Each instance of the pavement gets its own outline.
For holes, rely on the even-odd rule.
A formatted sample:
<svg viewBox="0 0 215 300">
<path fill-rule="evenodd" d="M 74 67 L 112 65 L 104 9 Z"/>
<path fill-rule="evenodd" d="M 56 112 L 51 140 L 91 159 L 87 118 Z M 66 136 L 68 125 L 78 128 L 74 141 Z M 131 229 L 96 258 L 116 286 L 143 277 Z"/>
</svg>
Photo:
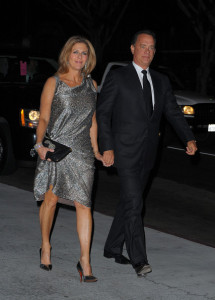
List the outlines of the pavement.
<svg viewBox="0 0 215 300">
<path fill-rule="evenodd" d="M 158 300 L 192 300 L 215 299 L 215 249 L 211 247 L 200 244 L 172 235 L 155 230 L 146 227 L 146 237 L 148 258 L 153 270 L 149 275 L 139 279 L 130 265 L 124 265 L 116 264 L 113 259 L 107 259 L 103 257 L 103 247 L 112 221 L 112 217 L 94 211 L 94 231 L 91 255 L 91 261 L 94 275 L 98 277 L 98 283 L 81 283 L 76 268 L 80 252 L 78 238 L 76 230 L 76 214 L 74 209 L 64 207 L 60 207 L 58 213 L 51 241 L 52 247 L 52 260 L 53 268 L 51 272 L 42 271 L 39 267 L 40 232 L 38 214 L 39 208 L 34 200 L 32 192 L 15 187 L 0 183 L 0 232 L 1 236 L 0 253 L 0 300 L 61 300 L 65 299 L 80 300 Z M 123 253 L 127 255 L 125 248 Z"/>
</svg>

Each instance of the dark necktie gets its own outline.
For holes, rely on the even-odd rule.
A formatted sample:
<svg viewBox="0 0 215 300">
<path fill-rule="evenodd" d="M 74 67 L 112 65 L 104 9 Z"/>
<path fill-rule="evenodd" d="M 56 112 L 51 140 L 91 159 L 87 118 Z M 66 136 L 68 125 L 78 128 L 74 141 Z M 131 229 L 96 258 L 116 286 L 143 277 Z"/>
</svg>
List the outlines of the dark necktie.
<svg viewBox="0 0 215 300">
<path fill-rule="evenodd" d="M 153 111 L 152 98 L 151 87 L 149 82 L 147 78 L 147 72 L 146 70 L 142 70 L 143 76 L 143 90 L 144 100 L 146 104 L 147 113 L 150 118 L 151 116 Z"/>
</svg>

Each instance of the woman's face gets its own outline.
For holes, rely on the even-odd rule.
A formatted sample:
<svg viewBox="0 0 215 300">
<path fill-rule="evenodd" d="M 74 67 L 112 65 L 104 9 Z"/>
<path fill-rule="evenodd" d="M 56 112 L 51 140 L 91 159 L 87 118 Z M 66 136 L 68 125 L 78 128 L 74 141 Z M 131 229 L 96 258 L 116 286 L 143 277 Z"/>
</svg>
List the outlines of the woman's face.
<svg viewBox="0 0 215 300">
<path fill-rule="evenodd" d="M 69 66 L 74 70 L 81 70 L 84 66 L 87 61 L 88 57 L 88 49 L 86 44 L 84 43 L 76 43 L 73 47 L 71 53 L 69 57 Z"/>
</svg>

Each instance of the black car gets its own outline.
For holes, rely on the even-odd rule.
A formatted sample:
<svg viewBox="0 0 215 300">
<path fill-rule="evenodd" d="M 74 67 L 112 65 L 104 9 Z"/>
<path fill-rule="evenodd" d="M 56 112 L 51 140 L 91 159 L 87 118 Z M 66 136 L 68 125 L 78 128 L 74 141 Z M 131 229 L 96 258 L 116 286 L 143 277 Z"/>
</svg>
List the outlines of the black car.
<svg viewBox="0 0 215 300">
<path fill-rule="evenodd" d="M 0 54 L 0 174 L 9 174 L 15 170 L 17 160 L 22 161 L 32 161 L 37 158 L 30 155 L 31 150 L 36 141 L 36 129 L 39 118 L 39 112 L 40 98 L 43 86 L 47 78 L 53 75 L 57 69 L 57 62 L 53 59 L 44 57 L 29 55 L 25 53 L 19 53 L 14 55 Z"/>
</svg>

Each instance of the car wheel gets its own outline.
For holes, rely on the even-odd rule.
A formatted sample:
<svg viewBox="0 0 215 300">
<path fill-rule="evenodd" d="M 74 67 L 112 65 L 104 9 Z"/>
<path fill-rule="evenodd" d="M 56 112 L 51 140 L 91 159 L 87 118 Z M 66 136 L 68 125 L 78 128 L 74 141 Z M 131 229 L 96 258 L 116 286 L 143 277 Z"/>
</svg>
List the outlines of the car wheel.
<svg viewBox="0 0 215 300">
<path fill-rule="evenodd" d="M 10 134 L 8 126 L 4 123 L 3 125 L 1 122 L 0 127 L 0 174 L 3 175 L 8 175 L 14 172 L 16 168 L 15 159 L 12 151 L 12 147 L 11 143 Z"/>
</svg>

